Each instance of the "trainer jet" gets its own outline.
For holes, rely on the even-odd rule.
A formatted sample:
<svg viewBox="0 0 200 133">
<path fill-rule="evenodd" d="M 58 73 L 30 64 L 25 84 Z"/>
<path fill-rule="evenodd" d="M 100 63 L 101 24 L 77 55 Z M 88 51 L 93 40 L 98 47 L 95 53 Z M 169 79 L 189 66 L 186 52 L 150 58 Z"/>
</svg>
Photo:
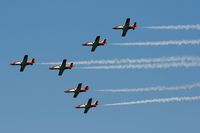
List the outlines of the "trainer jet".
<svg viewBox="0 0 200 133">
<path fill-rule="evenodd" d="M 87 86 L 83 88 L 82 87 L 82 83 L 79 83 L 77 87 L 78 88 L 75 88 L 69 89 L 63 92 L 68 93 L 74 93 L 74 96 L 73 97 L 75 98 L 80 94 L 78 93 L 85 92 L 90 88 Z"/>
<path fill-rule="evenodd" d="M 29 65 L 33 65 L 35 63 L 35 59 L 34 58 L 30 61 L 28 61 L 28 55 L 24 55 L 23 61 L 19 62 L 21 61 L 16 61 L 11 63 L 10 65 L 19 65 L 20 67 L 20 72 L 23 72 L 26 66 Z"/>
<path fill-rule="evenodd" d="M 118 30 L 121 29 L 119 30 L 123 30 L 122 35 L 122 37 L 125 37 L 128 30 L 131 29 L 135 30 L 137 26 L 137 25 L 136 21 L 134 24 L 130 25 L 130 18 L 127 18 L 125 24 L 126 25 L 122 25 L 116 26 L 112 29 Z"/>
<path fill-rule="evenodd" d="M 63 75 L 64 70 L 68 69 L 72 69 L 73 67 L 73 63 L 71 63 L 68 67 L 66 64 L 67 61 L 68 60 L 64 59 L 61 65 L 57 66 L 53 66 L 48 69 L 53 70 L 59 70 L 58 76 L 62 76 L 62 73 Z"/>
<path fill-rule="evenodd" d="M 92 46 L 91 52 L 94 52 L 97 47 L 99 46 L 103 46 L 107 43 L 105 38 L 103 41 L 100 41 L 100 36 L 97 36 L 94 42 L 86 42 L 82 45 L 85 46 Z"/>
<path fill-rule="evenodd" d="M 97 101 L 94 103 L 92 103 L 92 98 L 90 98 L 87 103 L 88 104 L 81 104 L 75 107 L 76 108 L 84 108 L 85 109 L 84 111 L 85 115 L 89 110 L 91 108 L 97 107 L 98 103 L 98 101 Z"/>
</svg>

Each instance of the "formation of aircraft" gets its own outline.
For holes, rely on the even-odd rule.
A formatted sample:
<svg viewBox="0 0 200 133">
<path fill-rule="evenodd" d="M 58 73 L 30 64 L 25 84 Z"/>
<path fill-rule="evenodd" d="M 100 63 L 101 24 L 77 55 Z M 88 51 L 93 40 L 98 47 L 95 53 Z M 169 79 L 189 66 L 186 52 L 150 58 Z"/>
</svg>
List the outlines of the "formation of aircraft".
<svg viewBox="0 0 200 133">
<path fill-rule="evenodd" d="M 35 59 L 34 58 L 30 61 L 28 61 L 28 55 L 24 55 L 24 57 L 22 61 L 16 61 L 11 63 L 10 65 L 15 65 L 20 66 L 20 72 L 23 72 L 26 66 L 29 65 L 33 65 L 35 63 Z"/>
<path fill-rule="evenodd" d="M 53 70 L 59 70 L 59 71 L 58 75 L 61 76 L 62 76 L 63 72 L 67 69 L 72 69 L 73 67 L 73 63 L 71 63 L 68 67 L 66 64 L 67 61 L 68 60 L 64 59 L 61 65 L 57 66 L 53 66 L 48 69 Z"/>
<path fill-rule="evenodd" d="M 123 30 L 122 35 L 122 37 L 125 37 L 127 33 L 127 31 L 131 29 L 134 30 L 136 29 L 137 25 L 136 21 L 134 24 L 130 25 L 130 18 L 127 18 L 125 24 L 123 25 L 119 25 L 114 27 L 113 29 L 118 30 Z"/>
<path fill-rule="evenodd" d="M 89 88 L 88 86 L 82 88 L 82 83 L 79 83 L 77 87 L 75 88 L 69 89 L 63 92 L 68 93 L 74 93 L 74 96 L 72 97 L 76 98 L 79 94 L 80 93 L 85 92 L 90 89 Z"/>
<path fill-rule="evenodd" d="M 135 30 L 137 26 L 137 25 L 136 21 L 134 24 L 130 24 L 130 18 L 127 18 L 125 24 L 123 25 L 119 25 L 114 27 L 113 29 L 118 30 L 123 30 L 122 35 L 122 37 L 125 37 L 128 31 L 128 30 L 133 29 L 131 30 Z M 98 46 L 103 46 L 107 43 L 106 39 L 105 39 L 101 41 L 100 40 L 100 36 L 97 36 L 94 42 L 87 42 L 83 43 L 83 46 L 92 46 L 91 52 L 94 52 Z"/>
<path fill-rule="evenodd" d="M 20 66 L 20 72 L 23 72 L 24 70 L 27 65 L 33 65 L 35 63 L 35 59 L 34 58 L 30 61 L 28 61 L 28 55 L 24 55 L 24 57 L 22 61 L 16 61 L 11 63 L 10 65 L 16 65 Z M 137 28 L 137 23 L 135 22 L 134 24 L 130 25 L 130 18 L 127 18 L 125 24 L 125 25 L 114 26 L 116 27 L 112 28 L 118 30 L 118 29 L 123 30 L 122 37 L 125 37 L 128 30 L 131 29 L 135 30 L 136 26 Z M 48 69 L 53 70 L 59 70 L 58 76 L 62 76 L 64 71 L 67 69 L 72 69 L 73 67 L 73 63 L 72 63 L 69 65 L 66 64 L 68 60 L 64 59 L 61 65 L 53 66 Z M 100 40 L 100 36 L 97 36 L 94 42 L 87 42 L 83 43 L 83 46 L 92 46 L 91 52 L 94 52 L 98 46 L 104 46 L 107 42 L 107 40 L 105 39 L 101 41 Z M 74 93 L 73 97 L 76 98 L 80 93 L 88 91 L 89 87 L 88 86 L 82 87 L 82 83 L 79 83 L 77 87 L 75 88 L 69 89 L 63 92 L 68 93 Z M 92 103 L 92 98 L 90 98 L 87 103 L 88 104 L 81 104 L 75 107 L 76 108 L 82 108 L 86 109 L 84 111 L 85 115 L 89 110 L 91 108 L 97 107 L 98 105 L 98 101 L 94 101 L 96 102 Z"/>
<path fill-rule="evenodd" d="M 87 42 L 83 43 L 83 46 L 92 46 L 91 52 L 94 52 L 98 46 L 104 46 L 107 42 L 107 40 L 105 39 L 101 41 L 100 40 L 100 36 L 97 36 L 94 42 Z"/>
<path fill-rule="evenodd" d="M 90 98 L 87 103 L 88 104 L 81 104 L 75 107 L 75 108 L 79 109 L 80 108 L 84 108 L 85 109 L 84 111 L 85 115 L 89 110 L 91 108 L 97 107 L 98 105 L 98 101 L 94 101 L 96 102 L 92 103 L 92 98 Z"/>
</svg>

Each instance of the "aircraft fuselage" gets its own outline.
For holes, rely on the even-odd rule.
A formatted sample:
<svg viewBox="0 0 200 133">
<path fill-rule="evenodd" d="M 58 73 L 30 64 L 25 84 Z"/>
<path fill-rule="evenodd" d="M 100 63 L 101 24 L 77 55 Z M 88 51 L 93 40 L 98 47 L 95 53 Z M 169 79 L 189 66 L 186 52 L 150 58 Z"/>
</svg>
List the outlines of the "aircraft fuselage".
<svg viewBox="0 0 200 133">
<path fill-rule="evenodd" d="M 33 65 L 34 63 L 35 62 L 29 61 L 25 63 L 17 61 L 15 62 L 13 62 L 9 65 Z"/>
<path fill-rule="evenodd" d="M 133 30 L 137 27 L 134 25 L 127 26 L 121 25 L 114 27 L 113 29 L 119 30 L 117 29 L 126 30 L 133 29 Z"/>
<path fill-rule="evenodd" d="M 93 46 L 94 42 L 86 42 L 82 45 L 85 46 Z M 104 43 L 106 42 L 102 41 L 98 43 L 98 46 L 102 46 L 106 44 Z"/>
</svg>

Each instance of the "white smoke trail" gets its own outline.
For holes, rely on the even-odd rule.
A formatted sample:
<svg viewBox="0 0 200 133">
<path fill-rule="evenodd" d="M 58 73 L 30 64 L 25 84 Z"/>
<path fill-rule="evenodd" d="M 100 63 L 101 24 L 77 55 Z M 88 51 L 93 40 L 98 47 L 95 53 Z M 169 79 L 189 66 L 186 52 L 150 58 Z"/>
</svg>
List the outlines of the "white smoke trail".
<svg viewBox="0 0 200 133">
<path fill-rule="evenodd" d="M 127 65 L 116 65 L 100 66 L 96 66 L 80 67 L 76 67 L 79 69 L 97 69 L 95 70 L 100 69 L 108 70 L 113 69 L 156 69 L 171 68 L 177 68 L 182 67 L 186 68 L 195 67 L 200 67 L 200 62 L 193 62 L 189 63 L 185 62 L 173 62 L 171 63 L 161 63 L 157 64 L 159 63 L 151 64 L 139 64 L 131 65 L 133 64 Z"/>
<path fill-rule="evenodd" d="M 166 91 L 171 91 L 175 90 L 173 91 L 182 90 L 190 90 L 194 88 L 200 88 L 200 83 L 192 83 L 194 84 L 189 84 L 177 86 L 163 86 L 151 87 L 143 88 L 127 89 L 110 89 L 98 90 L 96 91 L 105 92 L 111 92 L 115 93 L 130 92 L 134 92 L 132 93 L 141 92 L 151 92 Z"/>
<path fill-rule="evenodd" d="M 200 24 L 195 24 L 197 25 L 176 25 L 162 26 L 155 26 L 143 27 L 149 29 L 164 30 L 200 30 Z"/>
<path fill-rule="evenodd" d="M 200 45 L 200 39 L 196 39 L 198 40 L 175 40 L 163 41 L 147 42 L 139 42 L 123 43 L 111 43 L 111 45 L 126 46 L 159 46 L 174 45 Z"/>
<path fill-rule="evenodd" d="M 200 100 L 200 96 L 194 96 L 192 97 L 180 97 L 164 98 L 156 99 L 144 100 L 138 101 L 124 102 L 120 103 L 106 104 L 102 106 L 117 106 L 130 105 L 145 104 L 158 103 L 162 103 L 177 102 L 191 101 L 195 101 Z"/>
<path fill-rule="evenodd" d="M 47 62 L 45 63 L 36 63 L 34 64 L 41 65 L 61 65 L 63 63 L 61 62 Z"/>
<path fill-rule="evenodd" d="M 82 61 L 70 61 L 72 62 L 76 65 L 99 65 L 116 64 L 134 64 L 151 63 L 155 63 L 172 62 L 177 62 L 177 61 L 181 62 L 186 61 L 195 62 L 200 61 L 200 57 L 196 56 L 173 56 L 169 57 L 165 57 L 153 58 L 149 58 L 133 59 L 128 58 L 124 59 L 120 59 L 104 60 L 98 60 Z M 51 62 L 47 63 L 39 63 L 37 64 L 50 65 L 61 64 L 61 62 Z"/>
</svg>

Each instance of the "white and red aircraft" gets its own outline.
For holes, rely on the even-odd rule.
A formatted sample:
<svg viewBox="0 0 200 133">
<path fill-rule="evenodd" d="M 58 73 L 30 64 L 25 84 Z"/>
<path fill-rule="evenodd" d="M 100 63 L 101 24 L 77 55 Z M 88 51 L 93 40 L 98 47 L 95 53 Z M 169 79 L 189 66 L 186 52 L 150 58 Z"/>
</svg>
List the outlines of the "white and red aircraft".
<svg viewBox="0 0 200 133">
<path fill-rule="evenodd" d="M 84 110 L 85 108 L 84 113 L 87 113 L 91 107 L 92 108 L 99 106 L 98 105 L 98 101 L 97 101 L 94 103 L 92 103 L 92 98 L 90 98 L 87 103 L 88 104 L 81 104 L 75 107 L 76 108 L 84 108 Z"/>
<path fill-rule="evenodd" d="M 17 65 L 21 66 L 20 71 L 21 72 L 23 72 L 26 66 L 29 65 L 33 65 L 35 63 L 35 59 L 34 58 L 30 61 L 28 61 L 28 55 L 24 55 L 23 61 L 19 62 L 21 61 L 16 61 L 11 63 L 10 65 Z"/>
<path fill-rule="evenodd" d="M 102 41 L 100 41 L 100 36 L 97 36 L 94 42 L 87 42 L 83 43 L 83 46 L 92 46 L 91 52 L 94 52 L 97 47 L 100 46 L 104 46 L 107 42 L 107 40 L 105 39 Z"/>
<path fill-rule="evenodd" d="M 57 66 L 53 66 L 48 69 L 53 70 L 59 70 L 59 71 L 58 75 L 61 76 L 62 76 L 62 75 L 64 71 L 64 70 L 68 69 L 72 69 L 73 67 L 73 63 L 72 63 L 68 66 L 66 66 L 66 64 L 67 60 L 65 59 L 64 59 L 61 65 Z"/>
<path fill-rule="evenodd" d="M 123 30 L 122 37 L 125 37 L 128 30 L 131 29 L 135 30 L 137 26 L 137 25 L 136 21 L 134 24 L 130 25 L 130 18 L 127 18 L 125 24 L 126 25 L 122 25 L 116 26 L 112 29 L 118 30 L 121 29 L 119 30 Z"/>
<path fill-rule="evenodd" d="M 68 93 L 74 93 L 74 96 L 73 97 L 75 98 L 80 94 L 78 93 L 85 92 L 90 88 L 87 86 L 83 88 L 82 87 L 82 83 L 79 83 L 77 87 L 78 88 L 75 88 L 69 89 L 63 92 Z"/>
</svg>

